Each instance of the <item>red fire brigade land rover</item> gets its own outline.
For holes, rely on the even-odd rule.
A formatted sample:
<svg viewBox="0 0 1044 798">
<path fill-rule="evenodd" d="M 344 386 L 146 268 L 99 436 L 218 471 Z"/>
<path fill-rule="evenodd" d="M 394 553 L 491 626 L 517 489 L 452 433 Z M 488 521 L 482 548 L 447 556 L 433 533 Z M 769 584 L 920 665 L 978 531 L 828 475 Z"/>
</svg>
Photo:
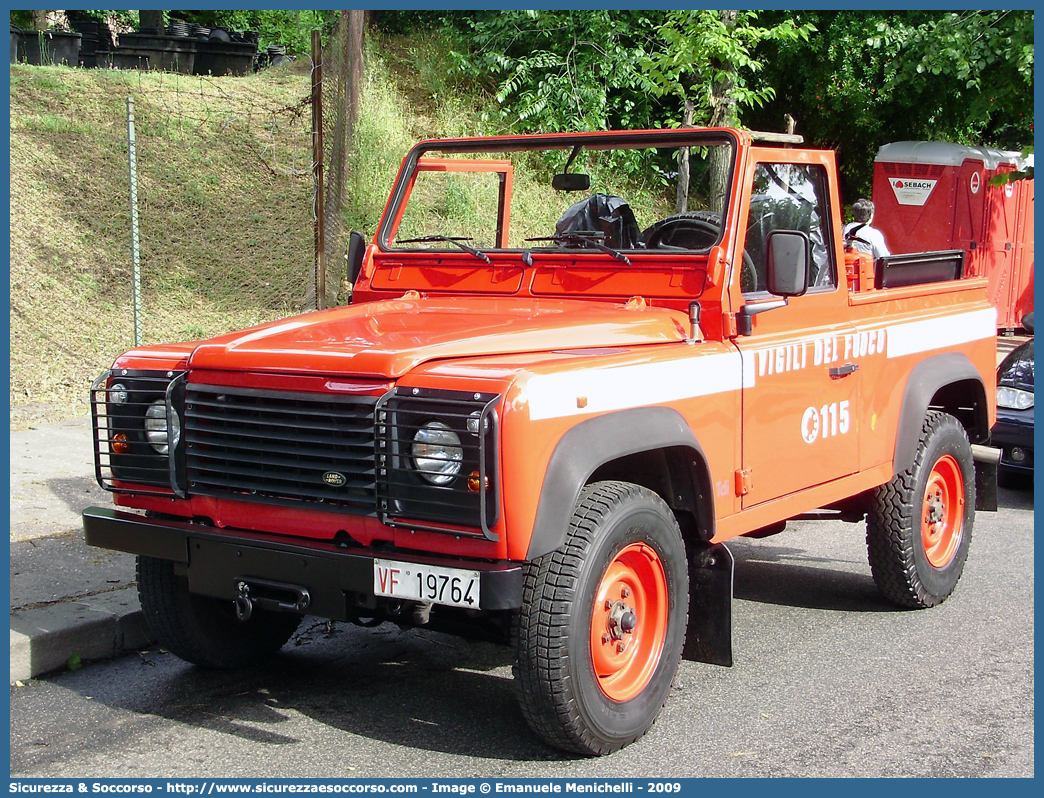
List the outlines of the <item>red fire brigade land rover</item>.
<svg viewBox="0 0 1044 798">
<path fill-rule="evenodd" d="M 142 347 L 121 355 L 92 388 L 97 475 L 118 509 L 88 508 L 83 519 L 89 544 L 135 553 L 141 606 L 157 641 L 184 660 L 219 669 L 253 663 L 284 646 L 305 614 L 344 621 L 424 626 L 512 646 L 520 709 L 533 729 L 552 746 L 583 754 L 607 754 L 644 735 L 665 703 L 681 658 L 731 666 L 732 537 L 773 535 L 795 517 L 864 521 L 871 573 L 886 599 L 906 607 L 932 607 L 954 591 L 969 553 L 975 509 L 995 509 L 996 451 L 984 446 L 994 419 L 996 311 L 986 299 L 986 278 L 961 279 L 961 250 L 878 259 L 846 252 L 833 153 L 797 147 L 801 140 L 727 128 L 426 140 L 407 153 L 372 244 L 353 232 L 347 259 L 353 302 L 202 341 Z M 687 153 L 688 211 L 674 212 L 680 152 Z"/>
</svg>

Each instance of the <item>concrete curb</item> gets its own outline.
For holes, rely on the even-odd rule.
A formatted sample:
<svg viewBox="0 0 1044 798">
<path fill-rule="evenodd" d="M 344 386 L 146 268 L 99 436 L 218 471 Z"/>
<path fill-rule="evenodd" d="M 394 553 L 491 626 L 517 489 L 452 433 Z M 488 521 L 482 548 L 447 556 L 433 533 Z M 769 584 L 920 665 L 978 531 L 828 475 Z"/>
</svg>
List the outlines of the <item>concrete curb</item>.
<svg viewBox="0 0 1044 798">
<path fill-rule="evenodd" d="M 100 594 L 40 607 L 11 611 L 11 682 L 27 680 L 46 673 L 64 668 L 73 654 L 83 660 L 111 658 L 149 645 L 151 641 L 139 603 L 136 589 L 131 586 Z"/>
</svg>

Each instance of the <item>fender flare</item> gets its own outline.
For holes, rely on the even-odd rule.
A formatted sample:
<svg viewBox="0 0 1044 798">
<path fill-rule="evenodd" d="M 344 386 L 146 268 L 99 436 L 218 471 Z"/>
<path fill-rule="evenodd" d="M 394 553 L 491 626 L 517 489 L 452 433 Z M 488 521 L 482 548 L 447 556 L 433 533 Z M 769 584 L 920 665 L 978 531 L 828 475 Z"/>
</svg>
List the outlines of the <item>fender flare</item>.
<svg viewBox="0 0 1044 798">
<path fill-rule="evenodd" d="M 953 383 L 964 381 L 975 381 L 981 388 L 985 397 L 985 387 L 980 373 L 964 353 L 953 352 L 933 356 L 919 363 L 911 370 L 905 386 L 897 430 L 893 458 L 893 473 L 897 474 L 911 467 L 914 461 L 922 424 L 932 399 L 939 390 Z M 988 429 L 988 422 L 982 422 Z"/>
<path fill-rule="evenodd" d="M 545 473 L 527 556 L 529 561 L 557 549 L 565 542 L 572 514 L 581 490 L 593 473 L 602 465 L 625 456 L 670 448 L 683 448 L 691 458 L 694 489 L 701 500 L 695 504 L 699 522 L 708 541 L 714 534 L 713 493 L 707 459 L 692 430 L 680 413 L 669 407 L 648 407 L 617 411 L 583 421 L 566 432 L 554 448 Z"/>
</svg>

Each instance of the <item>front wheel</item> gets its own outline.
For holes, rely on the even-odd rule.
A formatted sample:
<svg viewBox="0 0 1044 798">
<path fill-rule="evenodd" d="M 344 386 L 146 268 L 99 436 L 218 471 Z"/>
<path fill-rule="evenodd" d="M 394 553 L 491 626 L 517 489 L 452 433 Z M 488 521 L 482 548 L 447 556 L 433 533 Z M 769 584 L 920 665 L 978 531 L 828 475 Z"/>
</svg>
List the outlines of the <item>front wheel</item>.
<svg viewBox="0 0 1044 798">
<path fill-rule="evenodd" d="M 680 660 L 688 611 L 688 576 L 684 542 L 675 516 L 659 496 L 644 488 L 624 482 L 600 482 L 583 488 L 575 508 L 565 546 L 525 566 L 523 604 L 517 621 L 515 680 L 522 710 L 531 727 L 553 747 L 586 755 L 607 755 L 644 735 L 654 722 L 666 700 Z"/>
<path fill-rule="evenodd" d="M 953 416 L 932 410 L 924 420 L 913 465 L 874 491 L 867 519 L 867 547 L 872 574 L 880 591 L 892 602 L 906 607 L 923 608 L 938 605 L 950 595 L 961 577 L 970 546 L 974 519 L 975 497 L 974 463 L 966 431 Z"/>
</svg>

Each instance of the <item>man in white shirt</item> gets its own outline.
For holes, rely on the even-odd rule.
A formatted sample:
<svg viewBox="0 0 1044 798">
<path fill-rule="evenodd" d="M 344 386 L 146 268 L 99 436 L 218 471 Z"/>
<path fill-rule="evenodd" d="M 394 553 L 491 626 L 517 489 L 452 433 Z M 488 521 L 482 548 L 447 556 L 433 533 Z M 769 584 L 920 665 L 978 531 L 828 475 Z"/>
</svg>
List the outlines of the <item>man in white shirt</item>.
<svg viewBox="0 0 1044 798">
<path fill-rule="evenodd" d="M 871 226 L 874 214 L 874 204 L 869 200 L 864 198 L 856 201 L 851 208 L 856 221 L 850 223 L 844 226 L 843 231 L 845 243 L 851 243 L 855 249 L 871 254 L 874 259 L 891 254 L 888 248 L 882 233 Z"/>
</svg>

